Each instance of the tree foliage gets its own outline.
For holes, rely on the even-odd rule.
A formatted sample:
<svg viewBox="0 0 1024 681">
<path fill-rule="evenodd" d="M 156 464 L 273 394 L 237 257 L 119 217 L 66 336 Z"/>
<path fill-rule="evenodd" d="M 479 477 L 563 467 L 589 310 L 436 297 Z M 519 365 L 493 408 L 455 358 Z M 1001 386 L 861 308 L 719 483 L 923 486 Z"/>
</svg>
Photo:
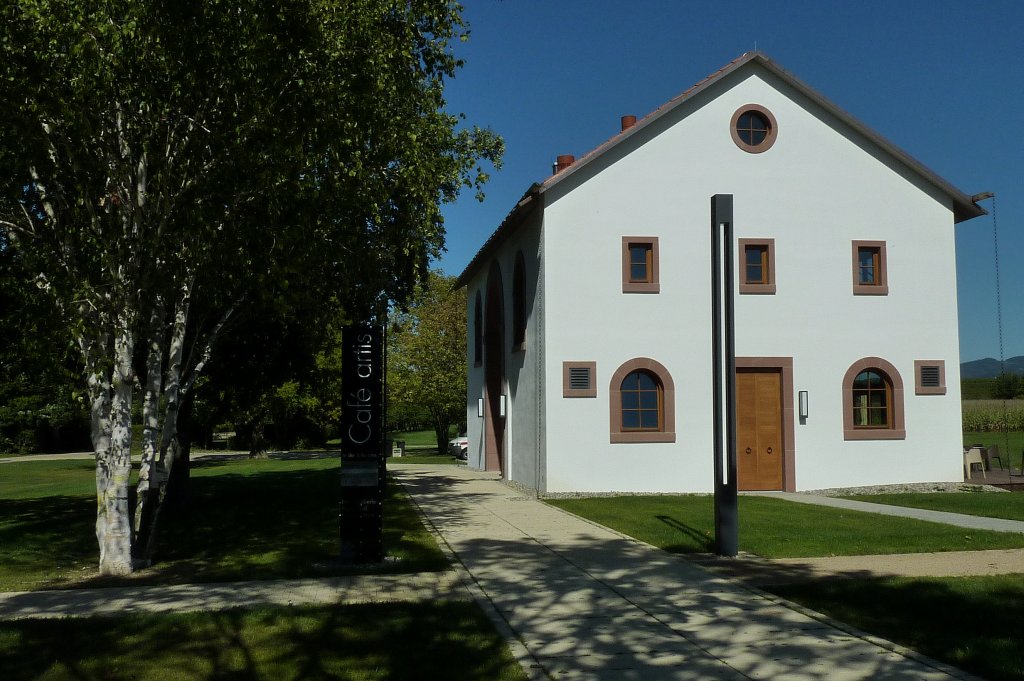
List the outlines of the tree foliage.
<svg viewBox="0 0 1024 681">
<path fill-rule="evenodd" d="M 389 412 L 414 412 L 421 409 L 428 414 L 437 442 L 439 452 L 445 452 L 451 426 L 465 427 L 467 383 L 466 357 L 467 347 L 466 289 L 454 289 L 455 278 L 432 271 L 427 282 L 419 291 L 405 311 L 396 311 L 393 316 L 388 342 L 388 384 Z"/>
<path fill-rule="evenodd" d="M 178 417 L 216 345 L 249 305 L 284 315 L 300 301 L 336 301 L 352 316 L 382 316 L 388 300 L 406 299 L 445 243 L 440 204 L 487 180 L 479 161 L 499 161 L 502 142 L 488 130 L 466 129 L 444 108 L 443 87 L 459 66 L 451 44 L 465 32 L 458 6 L 442 0 L 256 0 L 211 0 L 183 3 L 166 0 L 0 0 L 0 91 L 9 120 L 0 129 L 0 223 L 39 285 L 49 293 L 77 345 L 84 368 L 97 464 L 98 532 L 101 572 L 125 573 L 149 557 L 165 479 L 188 452 L 177 431 Z M 138 400 L 142 402 L 143 458 L 135 510 L 128 507 L 132 413 Z"/>
<path fill-rule="evenodd" d="M 55 318 L 52 303 L 34 284 L 31 271 L 25 269 L 16 251 L 8 246 L 5 234 L 0 231 L 0 453 L 14 452 L 23 453 L 81 450 L 88 448 L 88 423 L 79 391 L 74 389 L 76 377 L 81 371 L 67 333 Z"/>
<path fill-rule="evenodd" d="M 995 378 L 991 388 L 993 399 L 1014 399 L 1024 391 L 1024 377 L 1016 373 L 1005 372 Z"/>
</svg>

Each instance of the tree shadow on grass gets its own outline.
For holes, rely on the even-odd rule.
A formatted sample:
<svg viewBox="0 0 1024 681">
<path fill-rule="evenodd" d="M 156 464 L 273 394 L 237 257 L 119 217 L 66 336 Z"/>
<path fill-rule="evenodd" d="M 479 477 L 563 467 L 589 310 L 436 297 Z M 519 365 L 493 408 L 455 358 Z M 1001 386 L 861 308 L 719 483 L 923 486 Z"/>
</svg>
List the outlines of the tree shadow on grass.
<svg viewBox="0 0 1024 681">
<path fill-rule="evenodd" d="M 285 470 L 195 476 L 190 480 L 188 506 L 163 521 L 153 565 L 126 578 L 99 577 L 96 573 L 95 502 L 91 497 L 46 497 L 23 500 L 0 500 L 0 544 L 6 548 L 0 559 L 0 579 L 22 579 L 18 589 L 90 587 L 124 584 L 172 583 L 290 578 L 372 572 L 409 572 L 445 569 L 447 562 L 396 485 L 388 485 L 384 502 L 385 553 L 395 558 L 382 566 L 345 566 L 337 564 L 340 536 L 338 509 L 340 489 L 338 468 L 321 469 Z M 200 467 L 217 468 L 225 463 L 210 461 Z M 48 571 L 58 564 L 63 569 Z"/>
<path fill-rule="evenodd" d="M 22 590 L 32 588 L 46 588 L 73 582 L 95 571 L 97 547 L 95 536 L 95 501 L 90 497 L 67 496 L 52 496 L 39 498 L 14 500 L 0 499 L 0 581 L 0 590 Z"/>
<path fill-rule="evenodd" d="M 5 680 L 37 679 L 52 673 L 56 678 L 165 679 L 314 679 L 359 678 L 402 679 L 423 678 L 428 669 L 431 678 L 490 679 L 518 679 L 523 677 L 491 625 L 475 605 L 468 603 L 428 603 L 304 608 L 267 608 L 196 614 L 156 615 L 0 623 L 0 654 L 5 660 Z"/>
<path fill-rule="evenodd" d="M 688 538 L 687 543 L 671 544 L 665 546 L 664 550 L 674 553 L 690 553 L 706 551 L 713 551 L 715 547 L 714 539 L 701 529 L 684 523 L 673 517 L 657 514 L 656 519 Z"/>
<path fill-rule="evenodd" d="M 1024 678 L 1024 589 L 1020 574 L 965 578 L 916 578 L 834 579 L 765 587 L 770 591 L 857 627 L 995 681 Z"/>
<path fill-rule="evenodd" d="M 389 485 L 384 498 L 385 553 L 400 559 L 381 567 L 339 566 L 333 559 L 338 556 L 340 539 L 339 510 L 340 485 L 338 468 L 318 470 L 299 470 L 193 477 L 190 482 L 189 502 L 184 512 L 171 519 L 160 536 L 154 566 L 145 571 L 159 581 L 209 581 L 287 578 L 372 571 L 401 572 L 444 569 L 448 564 L 398 490 Z"/>
</svg>

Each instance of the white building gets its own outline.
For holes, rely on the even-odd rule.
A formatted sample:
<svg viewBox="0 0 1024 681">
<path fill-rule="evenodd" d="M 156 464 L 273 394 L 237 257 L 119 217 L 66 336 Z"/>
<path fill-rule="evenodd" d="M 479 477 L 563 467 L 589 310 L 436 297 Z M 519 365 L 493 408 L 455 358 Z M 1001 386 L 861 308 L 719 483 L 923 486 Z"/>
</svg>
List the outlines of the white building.
<svg viewBox="0 0 1024 681">
<path fill-rule="evenodd" d="M 710 196 L 722 193 L 734 196 L 739 489 L 812 489 L 828 487 L 962 479 L 962 456 L 954 224 L 985 213 L 972 200 L 759 53 L 748 53 L 640 120 L 624 116 L 620 133 L 579 160 L 560 156 L 556 174 L 530 188 L 460 276 L 469 300 L 468 463 L 539 491 L 709 492 L 714 488 L 713 459 Z M 799 415 L 798 393 L 807 391 L 807 416 Z"/>
</svg>

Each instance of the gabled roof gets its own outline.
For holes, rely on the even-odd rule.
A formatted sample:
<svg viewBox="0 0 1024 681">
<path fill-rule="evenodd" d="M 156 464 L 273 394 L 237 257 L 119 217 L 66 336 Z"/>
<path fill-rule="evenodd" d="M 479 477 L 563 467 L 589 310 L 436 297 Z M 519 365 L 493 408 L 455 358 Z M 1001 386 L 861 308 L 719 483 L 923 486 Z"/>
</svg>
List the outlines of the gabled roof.
<svg viewBox="0 0 1024 681">
<path fill-rule="evenodd" d="M 977 205 L 972 197 L 962 192 L 902 150 L 760 52 L 756 51 L 744 54 L 639 120 L 631 127 L 614 136 L 574 162 L 567 168 L 530 187 L 466 267 L 456 282 L 457 287 L 465 286 L 475 271 L 522 221 L 524 217 L 538 202 L 542 194 L 602 156 L 608 151 L 674 110 L 679 106 L 735 71 L 752 62 L 760 65 L 813 102 L 877 146 L 952 200 L 955 223 L 988 214 L 983 208 Z"/>
</svg>

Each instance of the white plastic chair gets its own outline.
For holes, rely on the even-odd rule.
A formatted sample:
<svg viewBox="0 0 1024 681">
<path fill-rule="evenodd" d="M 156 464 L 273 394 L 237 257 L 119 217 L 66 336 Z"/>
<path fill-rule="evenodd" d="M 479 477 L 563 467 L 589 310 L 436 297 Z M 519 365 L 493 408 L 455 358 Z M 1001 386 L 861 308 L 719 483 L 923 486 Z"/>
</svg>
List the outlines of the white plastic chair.
<svg viewBox="0 0 1024 681">
<path fill-rule="evenodd" d="M 978 464 L 984 478 L 988 479 L 985 470 L 985 465 L 981 449 L 977 447 L 972 447 L 964 453 L 963 459 L 966 479 L 971 479 L 972 465 Z"/>
</svg>

